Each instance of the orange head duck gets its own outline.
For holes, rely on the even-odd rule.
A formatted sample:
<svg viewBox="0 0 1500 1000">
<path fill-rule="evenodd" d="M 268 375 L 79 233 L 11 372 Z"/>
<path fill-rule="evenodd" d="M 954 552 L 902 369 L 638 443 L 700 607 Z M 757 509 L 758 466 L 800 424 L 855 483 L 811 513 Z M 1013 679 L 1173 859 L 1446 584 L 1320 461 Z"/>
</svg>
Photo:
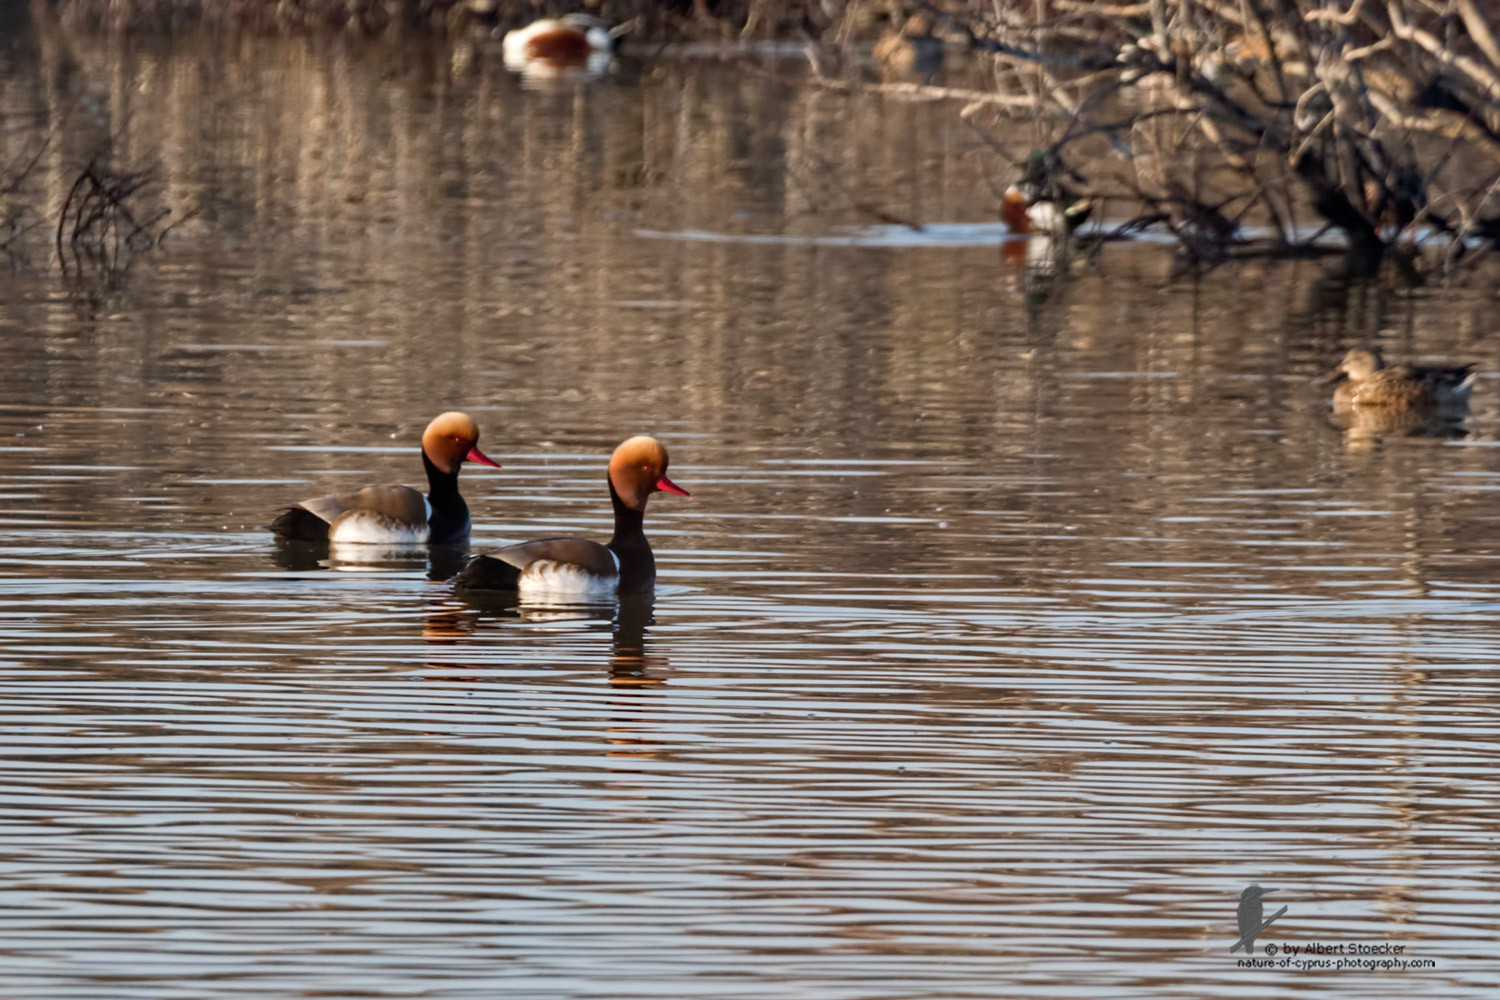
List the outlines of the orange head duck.
<svg viewBox="0 0 1500 1000">
<path fill-rule="evenodd" d="M 546 538 L 517 545 L 474 559 L 453 581 L 458 590 L 517 591 L 523 599 L 534 597 L 585 601 L 611 598 L 617 594 L 649 592 L 654 586 L 656 571 L 653 554 L 642 525 L 649 496 L 660 491 L 691 496 L 667 477 L 669 459 L 666 447 L 652 436 L 631 437 L 616 448 L 610 460 L 607 479 L 614 512 L 614 535 L 607 544 L 576 538 Z"/>
<path fill-rule="evenodd" d="M 422 435 L 422 456 L 430 490 L 425 497 L 415 489 L 399 484 L 372 485 L 353 491 L 306 500 L 284 510 L 268 527 L 279 536 L 296 540 L 393 545 L 408 544 L 444 544 L 466 540 L 471 525 L 468 509 L 458 490 L 458 475 L 465 461 L 501 468 L 478 449 L 479 428 L 472 418 L 462 412 L 447 412 L 432 420 Z"/>
</svg>

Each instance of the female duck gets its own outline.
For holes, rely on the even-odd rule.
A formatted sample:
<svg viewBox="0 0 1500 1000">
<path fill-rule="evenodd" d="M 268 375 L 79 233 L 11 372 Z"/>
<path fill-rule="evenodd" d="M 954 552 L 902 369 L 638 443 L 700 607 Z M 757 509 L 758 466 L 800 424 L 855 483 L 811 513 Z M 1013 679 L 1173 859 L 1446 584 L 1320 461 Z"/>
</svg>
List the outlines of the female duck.
<svg viewBox="0 0 1500 1000">
<path fill-rule="evenodd" d="M 576 538 L 548 538 L 516 545 L 473 560 L 453 581 L 457 589 L 518 591 L 521 596 L 563 596 L 581 599 L 604 599 L 619 594 L 649 592 L 655 585 L 655 561 L 642 527 L 648 498 L 655 492 L 668 492 L 687 497 L 691 495 L 666 477 L 669 461 L 666 447 L 650 436 L 636 436 L 622 443 L 613 453 L 608 467 L 608 484 L 614 511 L 615 534 L 607 544 Z"/>
<path fill-rule="evenodd" d="M 1461 409 L 1467 406 L 1473 385 L 1477 377 L 1474 365 L 1421 367 L 1405 365 L 1386 366 L 1377 350 L 1350 349 L 1337 367 L 1314 382 L 1318 384 L 1338 383 L 1334 395 L 1334 406 L 1345 408 L 1353 406 L 1427 410 L 1442 409 Z"/>
<path fill-rule="evenodd" d="M 945 47 L 943 40 L 933 35 L 933 20 L 930 15 L 920 12 L 910 16 L 899 31 L 891 29 L 874 44 L 871 54 L 872 59 L 884 77 L 895 79 L 930 78 L 940 71 L 944 59 Z"/>
<path fill-rule="evenodd" d="M 284 510 L 268 527 L 279 536 L 296 540 L 393 545 L 408 544 L 444 544 L 466 540 L 471 525 L 468 509 L 458 490 L 458 474 L 465 460 L 497 468 L 501 467 L 478 450 L 479 428 L 467 414 L 449 411 L 432 420 L 422 436 L 422 457 L 430 488 L 427 497 L 407 486 L 394 484 L 368 486 L 358 490 L 306 500 Z"/>
</svg>

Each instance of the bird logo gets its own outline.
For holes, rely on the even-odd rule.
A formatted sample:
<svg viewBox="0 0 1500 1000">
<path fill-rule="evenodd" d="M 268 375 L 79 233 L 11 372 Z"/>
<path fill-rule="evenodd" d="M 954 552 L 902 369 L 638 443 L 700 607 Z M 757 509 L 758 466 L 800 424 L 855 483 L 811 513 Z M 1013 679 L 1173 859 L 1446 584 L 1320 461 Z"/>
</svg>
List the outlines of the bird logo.
<svg viewBox="0 0 1500 1000">
<path fill-rule="evenodd" d="M 1242 947 L 1248 955 L 1252 950 L 1255 938 L 1273 922 L 1282 916 L 1288 908 L 1284 905 L 1268 919 L 1263 919 L 1264 913 L 1263 894 L 1277 890 L 1263 888 L 1257 884 L 1251 884 L 1241 894 L 1237 915 L 1239 939 L 1230 949 L 1231 953 Z"/>
</svg>

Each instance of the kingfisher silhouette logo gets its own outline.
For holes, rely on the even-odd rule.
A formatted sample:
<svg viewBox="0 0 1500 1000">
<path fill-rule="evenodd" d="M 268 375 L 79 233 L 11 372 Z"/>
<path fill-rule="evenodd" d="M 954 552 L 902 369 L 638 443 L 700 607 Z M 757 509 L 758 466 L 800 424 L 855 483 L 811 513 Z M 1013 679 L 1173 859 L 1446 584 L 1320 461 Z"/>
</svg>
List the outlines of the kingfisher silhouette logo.
<svg viewBox="0 0 1500 1000">
<path fill-rule="evenodd" d="M 1256 937 L 1287 911 L 1285 904 L 1270 917 L 1263 919 L 1264 913 L 1263 894 L 1277 890 L 1263 888 L 1257 884 L 1251 884 L 1241 894 L 1237 915 L 1239 938 L 1230 949 L 1231 953 L 1242 948 L 1248 954 L 1252 953 L 1253 945 Z"/>
</svg>

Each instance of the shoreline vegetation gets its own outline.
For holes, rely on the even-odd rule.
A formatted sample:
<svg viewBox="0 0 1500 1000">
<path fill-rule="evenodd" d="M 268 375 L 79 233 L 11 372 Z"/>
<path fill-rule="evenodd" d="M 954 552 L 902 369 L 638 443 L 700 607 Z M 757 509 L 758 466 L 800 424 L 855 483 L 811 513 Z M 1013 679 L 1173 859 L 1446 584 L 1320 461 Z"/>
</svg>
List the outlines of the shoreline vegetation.
<svg viewBox="0 0 1500 1000">
<path fill-rule="evenodd" d="M 1212 263 L 1245 255 L 1326 253 L 1329 234 L 1366 271 L 1390 264 L 1410 281 L 1484 260 L 1500 240 L 1500 13 L 1474 0 L 946 0 L 930 4 L 890 0 L 602 0 L 594 3 L 533 3 L 520 0 L 34 0 L 31 13 L 77 31 L 142 34 L 203 26 L 286 33 L 408 34 L 417 31 L 466 38 L 494 38 L 539 16 L 582 11 L 623 27 L 626 58 L 649 59 L 669 42 L 794 41 L 810 63 L 812 84 L 836 91 L 879 91 L 895 99 L 928 101 L 984 135 L 1013 184 L 1009 193 L 1042 236 L 1063 237 L 1090 215 L 1089 239 L 1123 238 L 1147 228 L 1171 232 L 1190 261 Z"/>
</svg>

